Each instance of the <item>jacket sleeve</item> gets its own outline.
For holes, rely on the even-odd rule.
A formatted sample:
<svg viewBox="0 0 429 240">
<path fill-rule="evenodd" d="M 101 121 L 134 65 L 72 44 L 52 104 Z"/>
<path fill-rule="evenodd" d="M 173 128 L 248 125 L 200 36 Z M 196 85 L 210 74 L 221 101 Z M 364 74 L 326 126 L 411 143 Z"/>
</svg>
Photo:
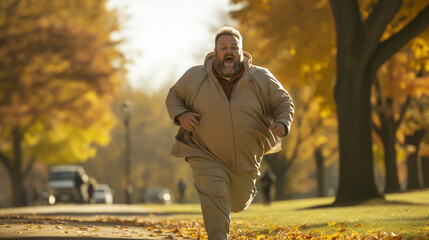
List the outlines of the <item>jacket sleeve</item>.
<svg viewBox="0 0 429 240">
<path fill-rule="evenodd" d="M 191 69 L 189 69 L 169 90 L 166 100 L 166 106 L 169 116 L 176 125 L 180 125 L 180 124 L 176 119 L 176 117 L 185 112 L 190 111 L 190 110 L 186 108 L 185 102 L 186 96 L 186 91 L 189 80 L 190 82 L 191 74 Z"/>
<path fill-rule="evenodd" d="M 284 88 L 280 82 L 276 79 L 272 73 L 266 70 L 268 85 L 269 97 L 271 108 L 273 120 L 275 122 L 280 122 L 286 126 L 286 132 L 285 137 L 290 133 L 291 125 L 293 121 L 294 109 L 294 105 L 292 99 L 290 95 Z"/>
</svg>

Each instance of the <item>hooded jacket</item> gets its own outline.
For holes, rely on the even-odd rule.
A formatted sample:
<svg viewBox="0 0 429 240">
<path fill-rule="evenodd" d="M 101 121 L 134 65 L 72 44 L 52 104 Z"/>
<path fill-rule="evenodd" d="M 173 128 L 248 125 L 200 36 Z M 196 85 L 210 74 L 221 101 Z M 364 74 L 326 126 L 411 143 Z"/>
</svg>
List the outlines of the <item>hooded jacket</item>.
<svg viewBox="0 0 429 240">
<path fill-rule="evenodd" d="M 218 80 L 213 74 L 212 69 L 214 58 L 214 53 L 209 53 L 206 58 L 204 64 L 190 68 L 170 89 L 166 101 L 167 109 L 170 117 L 176 125 L 181 125 L 175 118 L 186 111 L 200 113 L 199 126 L 191 132 L 184 130 L 181 126 L 171 153 L 174 157 L 203 157 L 212 159 L 222 163 L 235 172 L 258 170 L 263 156 L 275 146 L 278 140 L 272 132 L 268 129 L 274 121 L 283 123 L 287 128 L 286 132 L 289 133 L 293 119 L 294 107 L 290 95 L 268 70 L 251 64 L 252 60 L 250 53 L 244 52 L 244 64 L 245 70 L 242 76 L 236 83 L 230 100 L 226 95 Z M 263 78 L 267 81 L 268 97 L 271 113 L 265 115 L 264 102 L 264 97 L 255 85 L 253 77 Z M 193 85 L 191 81 L 194 76 L 202 76 L 199 72 L 203 67 L 206 72 L 204 80 L 198 90 L 190 89 Z M 187 108 L 186 102 L 190 94 L 195 94 L 191 108 Z M 251 71 L 259 71 L 259 74 L 250 74 Z"/>
</svg>

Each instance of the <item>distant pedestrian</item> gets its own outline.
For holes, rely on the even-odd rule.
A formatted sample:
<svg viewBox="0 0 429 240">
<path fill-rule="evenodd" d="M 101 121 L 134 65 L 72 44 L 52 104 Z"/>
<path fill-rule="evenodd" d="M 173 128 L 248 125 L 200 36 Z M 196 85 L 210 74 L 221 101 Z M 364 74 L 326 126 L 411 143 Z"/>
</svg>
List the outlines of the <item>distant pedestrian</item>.
<svg viewBox="0 0 429 240">
<path fill-rule="evenodd" d="M 94 178 L 90 178 L 88 181 L 88 186 L 87 190 L 88 194 L 88 202 L 90 203 L 94 202 L 93 200 L 93 196 L 96 183 L 96 180 Z"/>
<path fill-rule="evenodd" d="M 179 203 L 184 203 L 185 197 L 185 192 L 187 185 L 186 181 L 182 178 L 179 181 L 178 185 L 179 195 Z"/>
<path fill-rule="evenodd" d="M 276 177 L 272 171 L 268 169 L 265 173 L 261 179 L 262 186 L 262 190 L 264 197 L 264 204 L 269 205 L 271 204 L 271 189 L 273 185 L 276 181 Z"/>
<path fill-rule="evenodd" d="M 82 176 L 77 172 L 75 176 L 74 181 L 75 187 L 77 194 L 75 201 L 78 203 L 82 203 L 83 201 L 82 186 L 84 182 Z"/>
</svg>

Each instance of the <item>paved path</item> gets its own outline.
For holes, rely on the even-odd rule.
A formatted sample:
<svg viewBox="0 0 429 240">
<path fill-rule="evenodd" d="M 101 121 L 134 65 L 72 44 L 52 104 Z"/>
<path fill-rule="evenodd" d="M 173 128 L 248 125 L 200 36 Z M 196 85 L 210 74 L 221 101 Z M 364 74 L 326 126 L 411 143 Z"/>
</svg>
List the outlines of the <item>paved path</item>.
<svg viewBox="0 0 429 240">
<path fill-rule="evenodd" d="M 69 216 L 100 215 L 109 215 L 126 216 L 143 215 L 147 215 L 154 212 L 153 210 L 144 207 L 140 205 L 136 205 L 114 204 L 110 205 L 104 204 L 57 204 L 59 205 L 47 206 L 35 206 L 12 208 L 0 208 L 0 215 L 15 214 L 31 215 L 35 214 L 38 215 L 65 215 Z"/>
<path fill-rule="evenodd" d="M 0 209 L 0 239 L 21 239 L 25 240 L 36 239 L 58 240 L 81 239 L 109 240 L 116 239 L 190 239 L 188 238 L 179 237 L 178 231 L 172 231 L 171 228 L 163 228 L 163 225 L 157 223 L 171 217 L 164 214 L 155 212 L 142 206 L 132 205 L 118 205 L 64 205 L 11 208 Z"/>
</svg>

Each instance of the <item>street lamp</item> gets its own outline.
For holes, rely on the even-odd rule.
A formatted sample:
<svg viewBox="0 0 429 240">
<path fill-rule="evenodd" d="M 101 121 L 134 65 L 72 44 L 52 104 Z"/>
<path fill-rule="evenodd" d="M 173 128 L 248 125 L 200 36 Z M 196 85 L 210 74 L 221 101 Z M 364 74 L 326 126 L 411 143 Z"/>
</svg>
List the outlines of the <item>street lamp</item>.
<svg viewBox="0 0 429 240">
<path fill-rule="evenodd" d="M 125 200 L 127 204 L 131 204 L 131 195 L 133 191 L 133 189 L 132 185 L 130 181 L 130 132 L 129 125 L 131 116 L 132 108 L 132 104 L 130 100 L 125 100 L 123 103 L 122 108 L 124 116 L 125 138 L 125 191 Z"/>
</svg>

